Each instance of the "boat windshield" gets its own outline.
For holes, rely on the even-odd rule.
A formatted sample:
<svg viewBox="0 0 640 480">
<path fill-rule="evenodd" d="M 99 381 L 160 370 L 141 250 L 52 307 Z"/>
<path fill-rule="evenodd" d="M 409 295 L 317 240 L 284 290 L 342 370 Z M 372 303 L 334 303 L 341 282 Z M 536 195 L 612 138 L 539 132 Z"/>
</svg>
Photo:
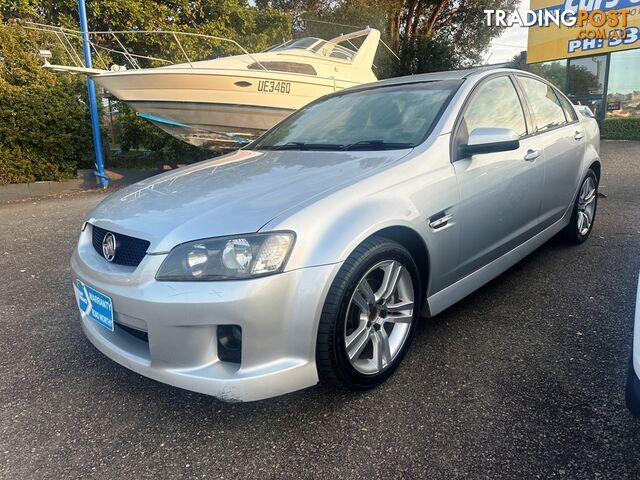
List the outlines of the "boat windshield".
<svg viewBox="0 0 640 480">
<path fill-rule="evenodd" d="M 323 42 L 325 41 L 315 37 L 305 37 L 298 39 L 294 39 L 272 48 L 268 51 L 277 51 L 293 49 L 302 49 L 306 50 L 314 45 L 319 42 Z"/>
<path fill-rule="evenodd" d="M 347 60 L 352 60 L 356 52 L 343 46 L 324 40 L 314 37 L 306 37 L 298 39 L 292 40 L 267 50 L 271 52 L 296 49 L 300 49 L 309 51 L 317 55 L 325 57 Z"/>
<path fill-rule="evenodd" d="M 255 142 L 250 148 L 256 150 L 327 150 L 331 151 L 362 150 L 389 150 L 413 148 L 424 141 L 462 81 L 451 80 L 376 87 L 333 95 L 319 100 L 301 109 L 287 118 Z"/>
<path fill-rule="evenodd" d="M 352 60 L 356 52 L 340 45 L 327 41 L 322 40 L 321 42 L 313 46 L 310 50 L 317 54 L 321 55 L 325 57 L 337 58 L 347 60 Z"/>
</svg>

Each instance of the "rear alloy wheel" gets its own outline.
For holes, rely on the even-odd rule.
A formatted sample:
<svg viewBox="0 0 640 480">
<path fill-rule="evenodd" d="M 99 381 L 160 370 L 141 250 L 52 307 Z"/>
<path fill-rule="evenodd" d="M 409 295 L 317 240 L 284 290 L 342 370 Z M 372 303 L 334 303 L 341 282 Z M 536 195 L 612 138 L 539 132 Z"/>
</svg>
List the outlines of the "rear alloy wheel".
<svg viewBox="0 0 640 480">
<path fill-rule="evenodd" d="M 587 174 L 583 180 L 582 184 L 575 202 L 570 223 L 565 227 L 561 233 L 564 240 L 572 244 L 581 244 L 586 240 L 591 232 L 595 219 L 597 206 L 598 194 L 598 180 L 593 170 L 588 170 Z"/>
<path fill-rule="evenodd" d="M 385 381 L 397 367 L 407 350 L 414 332 L 419 310 L 420 287 L 417 267 L 408 251 L 398 243 L 385 239 L 373 237 L 358 247 L 345 263 L 333 283 L 323 309 L 317 344 L 317 364 L 321 378 L 337 385 L 352 389 L 364 389 L 371 388 Z"/>
</svg>

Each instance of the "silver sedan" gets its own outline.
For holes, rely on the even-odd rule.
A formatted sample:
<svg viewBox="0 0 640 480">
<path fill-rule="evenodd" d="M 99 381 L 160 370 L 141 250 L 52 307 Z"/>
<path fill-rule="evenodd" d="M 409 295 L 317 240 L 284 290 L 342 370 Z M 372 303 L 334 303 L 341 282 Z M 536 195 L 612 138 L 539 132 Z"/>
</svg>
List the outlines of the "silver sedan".
<svg viewBox="0 0 640 480">
<path fill-rule="evenodd" d="M 229 400 L 255 400 L 290 392 L 324 381 L 357 391 L 377 386 L 393 374 L 408 350 L 420 315 L 433 316 L 457 302 L 557 235 L 574 245 L 586 241 L 594 224 L 601 171 L 598 124 L 547 81 L 525 72 L 504 69 L 478 70 L 412 76 L 365 85 L 328 95 L 293 114 L 245 149 L 143 181 L 111 195 L 87 217 L 72 261 L 73 285 L 86 337 L 104 354 L 130 369 L 162 382 Z"/>
</svg>

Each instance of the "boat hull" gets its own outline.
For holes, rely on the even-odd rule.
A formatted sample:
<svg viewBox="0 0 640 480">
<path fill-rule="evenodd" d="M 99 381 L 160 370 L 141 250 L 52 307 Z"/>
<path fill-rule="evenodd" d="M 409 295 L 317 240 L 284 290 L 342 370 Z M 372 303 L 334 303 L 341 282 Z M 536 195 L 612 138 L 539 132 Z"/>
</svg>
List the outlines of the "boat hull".
<svg viewBox="0 0 640 480">
<path fill-rule="evenodd" d="M 296 110 L 260 106 L 207 103 L 174 102 L 166 101 L 129 101 L 129 105 L 137 111 L 139 115 L 173 136 L 181 140 L 196 146 L 210 149 L 215 151 L 236 149 L 250 142 Z"/>
<path fill-rule="evenodd" d="M 159 68 L 150 70 L 119 72 L 97 75 L 94 80 L 116 97 L 132 106 L 140 115 L 174 136 L 189 143 L 214 150 L 239 148 L 257 137 L 297 109 L 326 94 L 360 83 L 303 75 L 284 74 L 270 71 Z"/>
</svg>

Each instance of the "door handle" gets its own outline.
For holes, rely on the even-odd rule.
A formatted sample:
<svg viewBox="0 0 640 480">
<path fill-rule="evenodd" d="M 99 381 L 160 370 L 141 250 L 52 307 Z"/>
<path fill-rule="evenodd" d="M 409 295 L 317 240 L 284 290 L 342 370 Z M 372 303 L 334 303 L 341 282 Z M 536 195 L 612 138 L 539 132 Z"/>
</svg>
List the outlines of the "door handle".
<svg viewBox="0 0 640 480">
<path fill-rule="evenodd" d="M 454 217 L 450 214 L 445 214 L 442 212 L 441 214 L 437 214 L 430 218 L 430 222 L 429 225 L 432 229 L 436 230 L 446 226 L 449 221 Z"/>
<path fill-rule="evenodd" d="M 540 152 L 537 150 L 535 150 L 529 149 L 524 157 L 524 160 L 527 161 L 533 161 L 540 156 Z"/>
<path fill-rule="evenodd" d="M 583 138 L 584 137 L 584 133 L 581 131 L 576 131 L 574 137 L 575 140 L 579 140 Z"/>
</svg>

